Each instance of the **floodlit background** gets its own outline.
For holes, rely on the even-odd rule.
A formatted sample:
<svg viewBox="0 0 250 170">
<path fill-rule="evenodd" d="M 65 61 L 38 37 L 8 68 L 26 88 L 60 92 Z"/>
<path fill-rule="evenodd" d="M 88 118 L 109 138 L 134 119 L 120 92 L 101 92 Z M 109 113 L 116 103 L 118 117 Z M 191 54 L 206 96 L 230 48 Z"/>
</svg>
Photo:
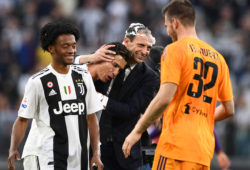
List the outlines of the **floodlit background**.
<svg viewBox="0 0 250 170">
<path fill-rule="evenodd" d="M 172 40 L 167 36 L 161 11 L 161 9 L 169 0 L 0 0 L 0 169 L 6 170 L 9 144 L 12 125 L 17 115 L 17 111 L 24 91 L 24 86 L 29 76 L 48 65 L 51 59 L 49 54 L 44 52 L 39 45 L 39 29 L 47 22 L 62 18 L 66 18 L 75 23 L 81 32 L 81 37 L 78 43 L 78 54 L 84 54 L 93 52 L 104 43 L 108 43 L 112 41 L 122 41 L 126 29 L 131 22 L 139 22 L 144 24 L 151 29 L 153 34 L 156 38 L 156 45 L 166 46 Z M 246 0 L 194 0 L 192 1 L 196 8 L 197 24 L 197 31 L 200 38 L 214 47 L 223 54 L 229 66 L 233 85 L 236 108 L 236 113 L 234 117 L 224 121 L 215 124 L 215 128 L 220 140 L 223 149 L 228 155 L 232 162 L 231 169 L 236 170 L 250 169 L 250 62 L 250 1 Z M 219 168 L 215 159 L 212 162 L 211 170 Z M 21 169 L 19 163 L 17 169 Z"/>
</svg>

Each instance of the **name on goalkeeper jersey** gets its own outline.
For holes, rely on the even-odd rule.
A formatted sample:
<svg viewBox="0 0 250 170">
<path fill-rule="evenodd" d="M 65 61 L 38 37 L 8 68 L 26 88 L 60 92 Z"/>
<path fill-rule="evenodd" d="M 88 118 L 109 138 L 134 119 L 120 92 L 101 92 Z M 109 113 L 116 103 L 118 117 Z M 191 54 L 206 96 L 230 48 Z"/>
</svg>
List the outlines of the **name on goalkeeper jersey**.
<svg viewBox="0 0 250 170">
<path fill-rule="evenodd" d="M 54 114 L 58 115 L 63 113 L 73 115 L 77 114 L 80 115 L 84 113 L 84 104 L 82 103 L 70 103 L 72 104 L 67 103 L 63 104 L 62 101 L 59 101 L 58 103 L 58 107 L 59 107 L 57 111 L 57 109 L 53 109 Z"/>
<path fill-rule="evenodd" d="M 210 49 L 205 48 L 201 48 L 196 46 L 192 44 L 189 44 L 189 46 L 190 50 L 194 53 L 198 53 L 203 56 L 206 57 L 210 57 L 210 58 L 218 60 L 218 53 Z"/>
</svg>

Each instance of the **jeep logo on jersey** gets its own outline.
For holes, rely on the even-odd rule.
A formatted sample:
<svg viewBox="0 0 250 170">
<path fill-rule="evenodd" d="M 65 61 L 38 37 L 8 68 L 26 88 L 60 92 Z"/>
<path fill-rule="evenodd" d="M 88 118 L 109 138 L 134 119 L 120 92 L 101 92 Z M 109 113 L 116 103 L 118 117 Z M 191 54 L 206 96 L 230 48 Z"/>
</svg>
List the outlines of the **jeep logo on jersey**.
<svg viewBox="0 0 250 170">
<path fill-rule="evenodd" d="M 59 107 L 57 111 L 57 109 L 53 109 L 53 112 L 57 115 L 64 113 L 67 115 L 68 114 L 72 115 L 76 115 L 76 114 L 80 115 L 84 113 L 84 103 L 70 103 L 72 104 L 67 103 L 63 104 L 62 101 L 59 101 L 58 103 L 58 107 Z"/>
</svg>

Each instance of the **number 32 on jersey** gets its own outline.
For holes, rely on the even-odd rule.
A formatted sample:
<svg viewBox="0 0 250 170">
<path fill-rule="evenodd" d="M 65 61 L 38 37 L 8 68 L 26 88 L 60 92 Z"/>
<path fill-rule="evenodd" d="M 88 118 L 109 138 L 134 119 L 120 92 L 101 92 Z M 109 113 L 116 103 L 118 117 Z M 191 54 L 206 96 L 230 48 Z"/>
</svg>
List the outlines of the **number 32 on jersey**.
<svg viewBox="0 0 250 170">
<path fill-rule="evenodd" d="M 206 91 L 214 87 L 215 84 L 217 79 L 218 72 L 218 68 L 216 64 L 208 61 L 204 62 L 203 61 L 201 58 L 197 57 L 194 58 L 194 63 L 193 68 L 198 71 L 198 74 L 195 74 L 193 78 L 193 79 L 197 81 L 198 85 L 197 84 L 197 89 L 194 88 L 194 83 L 196 84 L 196 82 L 194 82 L 189 84 L 187 94 L 188 96 L 197 98 L 201 97 L 202 93 L 202 91 Z M 206 95 L 203 95 L 203 101 L 207 103 L 211 103 L 213 98 Z M 212 72 L 211 77 L 208 77 L 208 71 L 211 69 Z M 208 83 L 204 84 L 204 82 L 207 82 L 206 79 L 210 80 Z"/>
</svg>

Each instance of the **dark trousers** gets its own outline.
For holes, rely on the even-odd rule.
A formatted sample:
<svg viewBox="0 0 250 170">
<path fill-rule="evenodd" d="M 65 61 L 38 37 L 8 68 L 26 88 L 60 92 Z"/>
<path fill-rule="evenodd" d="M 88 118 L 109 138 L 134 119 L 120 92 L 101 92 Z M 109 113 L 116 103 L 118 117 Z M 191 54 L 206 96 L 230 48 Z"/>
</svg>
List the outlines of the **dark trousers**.
<svg viewBox="0 0 250 170">
<path fill-rule="evenodd" d="M 104 170 L 140 170 L 141 168 L 139 167 L 131 169 L 132 168 L 126 169 L 122 168 L 119 164 L 116 158 L 115 152 L 114 149 L 113 144 L 112 142 L 108 142 L 106 143 L 101 145 L 101 159 L 104 165 Z"/>
</svg>

